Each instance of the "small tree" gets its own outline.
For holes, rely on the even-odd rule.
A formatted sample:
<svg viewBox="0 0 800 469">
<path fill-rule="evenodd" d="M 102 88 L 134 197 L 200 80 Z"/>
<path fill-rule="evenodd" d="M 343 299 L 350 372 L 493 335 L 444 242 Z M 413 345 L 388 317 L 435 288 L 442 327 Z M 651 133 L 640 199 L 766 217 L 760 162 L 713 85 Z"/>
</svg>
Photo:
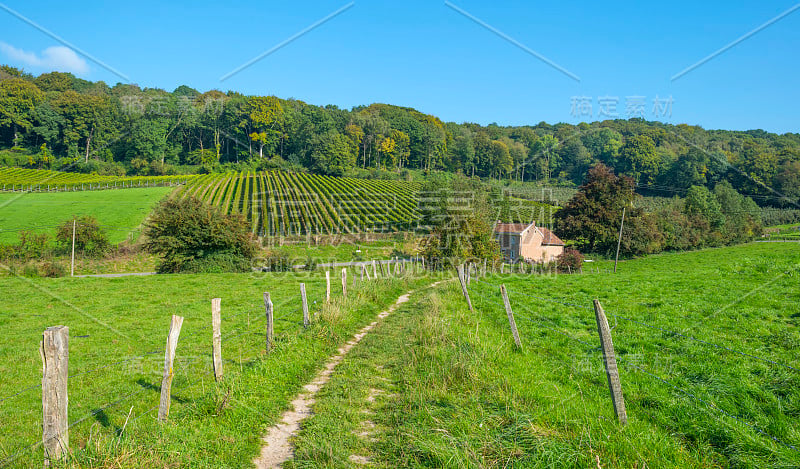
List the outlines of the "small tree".
<svg viewBox="0 0 800 469">
<path fill-rule="evenodd" d="M 217 209 L 193 197 L 182 199 L 168 199 L 159 204 L 146 224 L 145 234 L 147 238 L 145 246 L 149 251 L 163 256 L 156 269 L 161 273 L 194 272 L 218 272 L 225 271 L 244 272 L 250 270 L 252 261 L 258 249 L 250 230 L 249 222 L 239 214 L 225 215 Z"/>
<path fill-rule="evenodd" d="M 557 258 L 556 264 L 560 272 L 572 272 L 576 273 L 581 269 L 584 258 L 582 254 L 577 250 L 569 248 L 566 248 Z"/>
<path fill-rule="evenodd" d="M 446 267 L 447 260 L 457 263 L 469 258 L 489 261 L 491 263 L 500 259 L 500 246 L 494 238 L 491 220 L 496 218 L 487 197 L 485 189 L 478 184 L 463 177 L 457 177 L 447 186 L 429 187 L 425 195 L 430 205 L 428 216 L 438 212 L 438 216 L 429 216 L 427 223 L 431 224 L 431 234 L 420 241 L 420 254 L 426 258 L 439 261 L 430 266 Z"/>
<path fill-rule="evenodd" d="M 611 169 L 601 163 L 594 166 L 589 172 L 586 180 L 579 190 L 555 216 L 559 233 L 569 239 L 576 240 L 583 250 L 590 252 L 613 252 L 616 246 L 622 211 L 627 207 L 625 225 L 632 225 L 641 214 L 641 210 L 629 207 L 635 196 L 633 180 L 625 176 L 616 176 Z"/>
<path fill-rule="evenodd" d="M 107 236 L 95 218 L 90 216 L 83 216 L 65 221 L 58 228 L 56 236 L 56 241 L 62 253 L 66 253 L 71 252 L 73 237 L 73 224 L 75 228 L 75 251 L 84 256 L 97 257 L 101 256 L 107 253 L 110 248 L 110 244 Z"/>
</svg>

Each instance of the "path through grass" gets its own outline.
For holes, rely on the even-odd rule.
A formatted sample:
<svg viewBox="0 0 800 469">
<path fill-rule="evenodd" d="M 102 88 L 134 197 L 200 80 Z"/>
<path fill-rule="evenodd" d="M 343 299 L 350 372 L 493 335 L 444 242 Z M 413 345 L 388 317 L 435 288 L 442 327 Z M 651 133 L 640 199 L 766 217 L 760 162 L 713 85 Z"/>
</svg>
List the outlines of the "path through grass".
<svg viewBox="0 0 800 469">
<path fill-rule="evenodd" d="M 800 344 L 800 288 L 800 253 L 795 246 L 753 244 L 745 246 L 657 256 L 621 263 L 619 274 L 563 275 L 556 277 L 513 275 L 488 277 L 470 286 L 477 313 L 471 315 L 457 286 L 452 285 L 397 312 L 375 331 L 344 361 L 318 399 L 315 413 L 298 440 L 298 457 L 293 467 L 484 467 L 797 467 L 800 462 L 800 446 L 800 365 L 795 354 Z M 630 424 L 620 429 L 611 406 L 590 299 L 600 298 L 612 323 Z M 509 288 L 525 350 L 515 351 L 497 286 L 503 282 Z M 767 362 L 671 334 L 668 330 L 772 361 Z M 624 320 L 621 316 L 662 328 L 655 329 Z"/>
</svg>

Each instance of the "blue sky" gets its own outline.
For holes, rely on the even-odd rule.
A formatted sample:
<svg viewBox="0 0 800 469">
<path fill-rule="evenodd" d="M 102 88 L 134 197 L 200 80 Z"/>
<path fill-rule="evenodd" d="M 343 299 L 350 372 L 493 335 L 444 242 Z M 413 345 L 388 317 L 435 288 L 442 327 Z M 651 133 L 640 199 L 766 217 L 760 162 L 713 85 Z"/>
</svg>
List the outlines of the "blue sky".
<svg viewBox="0 0 800 469">
<path fill-rule="evenodd" d="M 448 121 L 509 124 L 510 125 L 602 120 L 600 101 L 615 102 L 619 118 L 639 112 L 647 119 L 739 130 L 759 128 L 775 132 L 800 132 L 798 77 L 800 73 L 800 8 L 678 79 L 672 76 L 795 6 L 791 1 L 729 2 L 674 1 L 670 2 L 497 2 L 453 0 L 452 4 L 581 79 L 574 79 L 446 5 L 444 1 L 383 2 L 360 0 L 338 15 L 223 82 L 221 77 L 342 7 L 349 1 L 229 2 L 180 1 L 176 2 L 35 2 L 6 0 L 3 4 L 143 86 L 171 90 L 183 83 L 203 91 L 211 88 L 298 98 L 313 104 L 334 104 L 343 107 L 381 102 L 413 107 Z M 124 80 L 7 12 L 0 9 L 0 60 L 37 74 L 55 68 L 73 71 L 84 78 L 113 84 Z M 572 109 L 576 97 L 589 106 Z M 660 98 L 660 109 L 653 111 L 655 97 Z M 671 96 L 671 116 L 667 105 Z"/>
</svg>

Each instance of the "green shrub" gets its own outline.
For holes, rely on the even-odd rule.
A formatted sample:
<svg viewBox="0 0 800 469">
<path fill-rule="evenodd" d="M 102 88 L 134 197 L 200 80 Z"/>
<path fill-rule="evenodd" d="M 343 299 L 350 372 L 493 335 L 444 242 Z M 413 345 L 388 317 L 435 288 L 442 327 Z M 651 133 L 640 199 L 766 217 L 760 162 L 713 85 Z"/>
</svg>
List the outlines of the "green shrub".
<svg viewBox="0 0 800 469">
<path fill-rule="evenodd" d="M 305 263 L 304 270 L 309 271 L 313 271 L 317 269 L 317 265 L 318 263 L 316 259 L 312 256 L 308 256 L 305 261 Z"/>
<path fill-rule="evenodd" d="M 204 257 L 196 258 L 186 262 L 182 268 L 181 272 L 186 273 L 219 273 L 234 272 L 241 273 L 251 271 L 251 262 L 247 259 L 233 254 L 229 252 L 216 252 Z"/>
<path fill-rule="evenodd" d="M 265 269 L 271 272 L 280 272 L 291 271 L 293 267 L 292 262 L 288 255 L 279 251 L 271 251 L 263 258 L 263 264 Z"/>
<path fill-rule="evenodd" d="M 86 257 L 100 257 L 109 251 L 110 245 L 106 233 L 104 232 L 95 218 L 90 216 L 83 216 L 77 218 L 65 221 L 58 228 L 56 236 L 56 241 L 61 252 L 66 253 L 70 253 L 72 248 L 73 234 L 73 223 L 75 230 L 75 251 Z"/>
<path fill-rule="evenodd" d="M 31 262 L 25 264 L 22 268 L 22 274 L 24 277 L 28 277 L 32 278 L 39 277 L 39 270 L 36 264 Z"/>
<path fill-rule="evenodd" d="M 48 261 L 43 263 L 40 267 L 40 275 L 43 277 L 53 278 L 64 277 L 67 275 L 67 267 L 62 263 L 55 261 Z"/>
<path fill-rule="evenodd" d="M 14 250 L 14 256 L 23 259 L 42 258 L 47 250 L 48 235 L 45 233 L 39 233 L 39 234 L 28 231 L 21 231 L 19 235 L 19 241 L 18 245 Z"/>
<path fill-rule="evenodd" d="M 219 210 L 193 197 L 182 199 L 167 199 L 159 204 L 146 224 L 145 231 L 146 240 L 144 248 L 162 257 L 157 266 L 158 273 L 200 272 L 207 268 L 213 272 L 226 271 L 239 272 L 249 270 L 258 248 L 250 231 L 250 223 L 239 214 L 226 215 Z"/>
<path fill-rule="evenodd" d="M 574 272 L 576 273 L 581 269 L 584 258 L 582 254 L 577 250 L 569 248 L 566 248 L 561 255 L 558 256 L 556 263 L 560 272 Z"/>
</svg>

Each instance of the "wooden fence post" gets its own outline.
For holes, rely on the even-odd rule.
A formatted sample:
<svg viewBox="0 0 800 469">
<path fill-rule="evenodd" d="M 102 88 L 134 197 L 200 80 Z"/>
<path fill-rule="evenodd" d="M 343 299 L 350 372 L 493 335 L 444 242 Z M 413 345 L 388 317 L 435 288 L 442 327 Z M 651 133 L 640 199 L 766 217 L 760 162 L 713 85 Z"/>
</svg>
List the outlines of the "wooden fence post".
<svg viewBox="0 0 800 469">
<path fill-rule="evenodd" d="M 304 327 L 308 327 L 310 322 L 309 317 L 309 313 L 307 300 L 306 293 L 305 283 L 300 283 L 300 288 L 302 304 L 303 315 L 303 319 Z"/>
<path fill-rule="evenodd" d="M 43 362 L 42 394 L 43 416 L 43 433 L 42 438 L 46 465 L 56 461 L 69 452 L 68 415 L 68 396 L 67 391 L 69 347 L 69 328 L 65 326 L 54 326 L 46 329 L 43 334 L 43 339 L 40 345 L 40 352 Z"/>
<path fill-rule="evenodd" d="M 465 277 L 463 265 L 458 265 L 458 274 L 463 293 L 468 304 L 470 311 L 474 313 L 474 311 L 468 292 L 466 285 L 464 275 Z"/>
<path fill-rule="evenodd" d="M 346 268 L 342 268 L 341 278 L 342 286 L 342 293 L 343 297 L 346 297 L 347 293 L 347 272 Z"/>
<path fill-rule="evenodd" d="M 269 352 L 273 346 L 274 326 L 274 317 L 273 304 L 271 301 L 270 292 L 264 292 L 263 296 L 264 300 L 266 317 L 267 324 L 266 325 L 266 351 Z"/>
<path fill-rule="evenodd" d="M 373 278 L 376 279 L 378 278 L 377 273 L 376 263 L 374 259 L 372 260 L 372 264 Z"/>
<path fill-rule="evenodd" d="M 158 421 L 164 421 L 168 417 L 171 399 L 171 388 L 172 380 L 174 375 L 173 362 L 177 345 L 178 339 L 184 318 L 176 315 L 172 315 L 169 331 L 166 344 L 164 369 L 161 387 L 161 392 L 158 415 Z"/>
<path fill-rule="evenodd" d="M 385 278 L 386 276 L 386 274 L 384 270 L 384 263 L 379 260 L 378 262 L 381 273 L 381 277 Z"/>
<path fill-rule="evenodd" d="M 518 349 L 522 350 L 522 345 L 519 336 L 518 331 L 510 303 L 505 285 L 502 283 L 500 288 L 511 329 L 515 344 Z"/>
<path fill-rule="evenodd" d="M 326 303 L 330 303 L 330 294 L 331 290 L 330 277 L 330 271 L 326 270 L 325 274 L 326 278 L 326 295 L 325 299 Z"/>
<path fill-rule="evenodd" d="M 211 300 L 212 304 L 212 346 L 213 368 L 215 379 L 218 382 L 222 380 L 223 374 L 223 366 L 221 354 L 221 298 L 215 298 Z"/>
<path fill-rule="evenodd" d="M 362 263 L 360 266 L 360 281 L 362 282 L 364 281 L 365 267 Z"/>
<path fill-rule="evenodd" d="M 613 344 L 607 319 L 599 300 L 595 299 L 594 304 L 595 315 L 599 333 L 607 377 L 612 399 L 612 402 L 620 424 L 627 425 L 627 417 L 623 395 L 614 351 Z"/>
</svg>

